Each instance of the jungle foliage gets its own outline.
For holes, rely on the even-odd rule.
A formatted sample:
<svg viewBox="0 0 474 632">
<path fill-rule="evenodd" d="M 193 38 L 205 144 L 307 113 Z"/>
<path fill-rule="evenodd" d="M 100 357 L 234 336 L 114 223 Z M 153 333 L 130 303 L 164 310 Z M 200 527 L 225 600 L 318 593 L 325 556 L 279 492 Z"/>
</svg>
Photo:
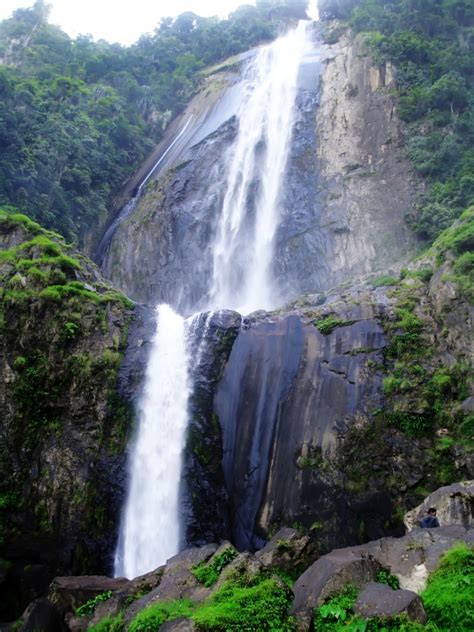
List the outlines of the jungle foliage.
<svg viewBox="0 0 474 632">
<path fill-rule="evenodd" d="M 131 47 L 94 40 L 86 35 L 71 39 L 57 27 L 48 23 L 48 7 L 43 0 L 37 0 L 32 8 L 16 10 L 12 17 L 0 23 L 0 204 L 11 204 L 51 228 L 76 241 L 105 214 L 113 196 L 138 167 L 155 143 L 159 141 L 168 122 L 183 109 L 203 78 L 199 71 L 208 65 L 246 50 L 275 36 L 282 20 L 299 16 L 308 3 L 303 0 L 293 5 L 282 0 L 260 0 L 257 7 L 241 6 L 228 19 L 204 18 L 187 12 L 174 19 L 162 19 L 152 35 L 144 35 Z"/>
</svg>

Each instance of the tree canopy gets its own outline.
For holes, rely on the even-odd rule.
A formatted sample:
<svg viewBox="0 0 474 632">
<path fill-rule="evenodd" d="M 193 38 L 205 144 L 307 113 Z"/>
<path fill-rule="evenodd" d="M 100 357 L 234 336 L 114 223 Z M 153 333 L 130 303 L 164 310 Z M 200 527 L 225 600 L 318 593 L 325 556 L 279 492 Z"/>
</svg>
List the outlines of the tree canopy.
<svg viewBox="0 0 474 632">
<path fill-rule="evenodd" d="M 200 69 L 276 36 L 279 26 L 269 7 L 241 7 L 225 20 L 201 17 L 193 13 L 184 13 L 175 19 L 163 18 L 152 35 L 142 37 L 130 47 L 94 40 L 87 35 L 72 39 L 58 28 L 48 23 L 49 6 L 42 0 L 37 0 L 32 8 L 16 10 L 12 17 L 0 23 L 0 203 L 11 204 L 73 240 L 77 240 L 105 214 L 114 195 L 160 139 L 167 124 L 187 103 L 201 81 Z"/>
</svg>

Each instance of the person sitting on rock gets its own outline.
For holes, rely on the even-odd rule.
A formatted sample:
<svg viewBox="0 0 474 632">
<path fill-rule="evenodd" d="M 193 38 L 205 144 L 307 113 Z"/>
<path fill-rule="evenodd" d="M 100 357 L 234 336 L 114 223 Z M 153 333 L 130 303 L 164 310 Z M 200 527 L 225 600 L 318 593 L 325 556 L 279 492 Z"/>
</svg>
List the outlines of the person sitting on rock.
<svg viewBox="0 0 474 632">
<path fill-rule="evenodd" d="M 435 528 L 441 526 L 436 516 L 437 510 L 433 507 L 428 509 L 427 514 L 424 518 L 421 519 L 420 524 L 421 528 Z"/>
</svg>

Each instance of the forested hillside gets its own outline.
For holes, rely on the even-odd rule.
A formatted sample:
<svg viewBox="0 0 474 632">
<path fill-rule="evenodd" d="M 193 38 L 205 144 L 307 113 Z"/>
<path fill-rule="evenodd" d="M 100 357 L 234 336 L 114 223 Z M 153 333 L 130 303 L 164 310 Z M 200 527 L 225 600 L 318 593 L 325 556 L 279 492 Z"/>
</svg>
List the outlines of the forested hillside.
<svg viewBox="0 0 474 632">
<path fill-rule="evenodd" d="M 389 60 L 395 64 L 398 95 L 398 114 L 406 124 L 407 149 L 415 169 L 428 183 L 427 194 L 418 212 L 407 218 L 414 229 L 424 238 L 432 240 L 457 217 L 474 199 L 474 81 L 473 77 L 474 47 L 474 4 L 467 0 L 320 0 L 321 17 L 344 19 L 356 33 L 366 33 L 368 50 L 381 62 Z"/>
<path fill-rule="evenodd" d="M 44 0 L 38 0 L 32 8 L 15 10 L 13 17 L 0 23 L 0 203 L 12 205 L 71 239 L 79 241 L 85 230 L 104 218 L 113 196 L 124 182 L 138 167 L 155 143 L 159 141 L 167 124 L 186 104 L 201 80 L 200 69 L 219 60 L 246 50 L 276 35 L 282 19 L 303 16 L 307 2 L 287 3 L 260 0 L 257 7 L 243 6 L 225 20 L 200 17 L 192 13 L 184 13 L 176 19 L 163 19 L 151 35 L 144 35 L 131 47 L 94 40 L 87 36 L 71 39 L 57 27 L 48 23 L 48 6 Z"/>
</svg>

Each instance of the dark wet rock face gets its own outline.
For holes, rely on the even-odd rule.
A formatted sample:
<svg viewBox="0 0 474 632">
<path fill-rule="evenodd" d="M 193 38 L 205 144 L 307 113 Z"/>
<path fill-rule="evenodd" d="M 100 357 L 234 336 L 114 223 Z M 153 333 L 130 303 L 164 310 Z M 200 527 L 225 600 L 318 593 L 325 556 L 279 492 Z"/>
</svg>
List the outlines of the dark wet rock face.
<svg viewBox="0 0 474 632">
<path fill-rule="evenodd" d="M 198 545 L 213 541 L 217 541 L 230 536 L 229 505 L 222 467 L 222 438 L 219 419 L 213 408 L 213 396 L 240 328 L 241 316 L 235 312 L 223 310 L 215 313 L 206 312 L 198 316 L 192 326 L 192 337 L 195 342 L 191 351 L 193 362 L 192 372 L 193 382 L 193 391 L 189 405 L 190 417 L 183 475 L 182 504 L 185 528 L 185 540 L 188 545 Z"/>
<path fill-rule="evenodd" d="M 380 359 L 385 337 L 376 317 L 377 307 L 352 305 L 340 315 L 342 324 L 326 335 L 322 334 L 307 315 L 295 313 L 285 316 L 250 319 L 248 327 L 239 333 L 215 396 L 215 410 L 222 424 L 223 440 L 223 467 L 231 504 L 233 536 L 239 548 L 258 548 L 263 542 L 258 533 L 264 537 L 271 527 L 283 522 L 304 524 L 308 529 L 314 521 L 330 522 L 338 538 L 351 538 L 354 518 L 349 516 L 348 497 L 338 488 L 337 481 L 325 468 L 325 461 L 348 426 L 363 418 L 380 404 L 380 376 L 368 370 L 367 361 Z M 345 527 L 334 524 L 335 520 L 347 521 Z"/>
<path fill-rule="evenodd" d="M 20 632 L 67 632 L 68 629 L 57 609 L 46 599 L 38 599 L 30 603 L 28 607 L 21 617 L 23 622 L 19 628 Z"/>
<path fill-rule="evenodd" d="M 225 191 L 221 183 L 225 181 L 224 166 L 222 157 L 237 132 L 236 118 L 231 118 L 215 132 L 190 149 L 181 163 L 167 170 L 156 180 L 150 181 L 141 200 L 132 216 L 125 220 L 118 228 L 103 266 L 104 272 L 116 285 L 126 289 L 133 298 L 145 302 L 170 304 L 182 311 L 191 312 L 204 305 L 209 288 L 208 283 L 212 275 L 212 254 L 209 246 L 212 240 Z"/>
</svg>

